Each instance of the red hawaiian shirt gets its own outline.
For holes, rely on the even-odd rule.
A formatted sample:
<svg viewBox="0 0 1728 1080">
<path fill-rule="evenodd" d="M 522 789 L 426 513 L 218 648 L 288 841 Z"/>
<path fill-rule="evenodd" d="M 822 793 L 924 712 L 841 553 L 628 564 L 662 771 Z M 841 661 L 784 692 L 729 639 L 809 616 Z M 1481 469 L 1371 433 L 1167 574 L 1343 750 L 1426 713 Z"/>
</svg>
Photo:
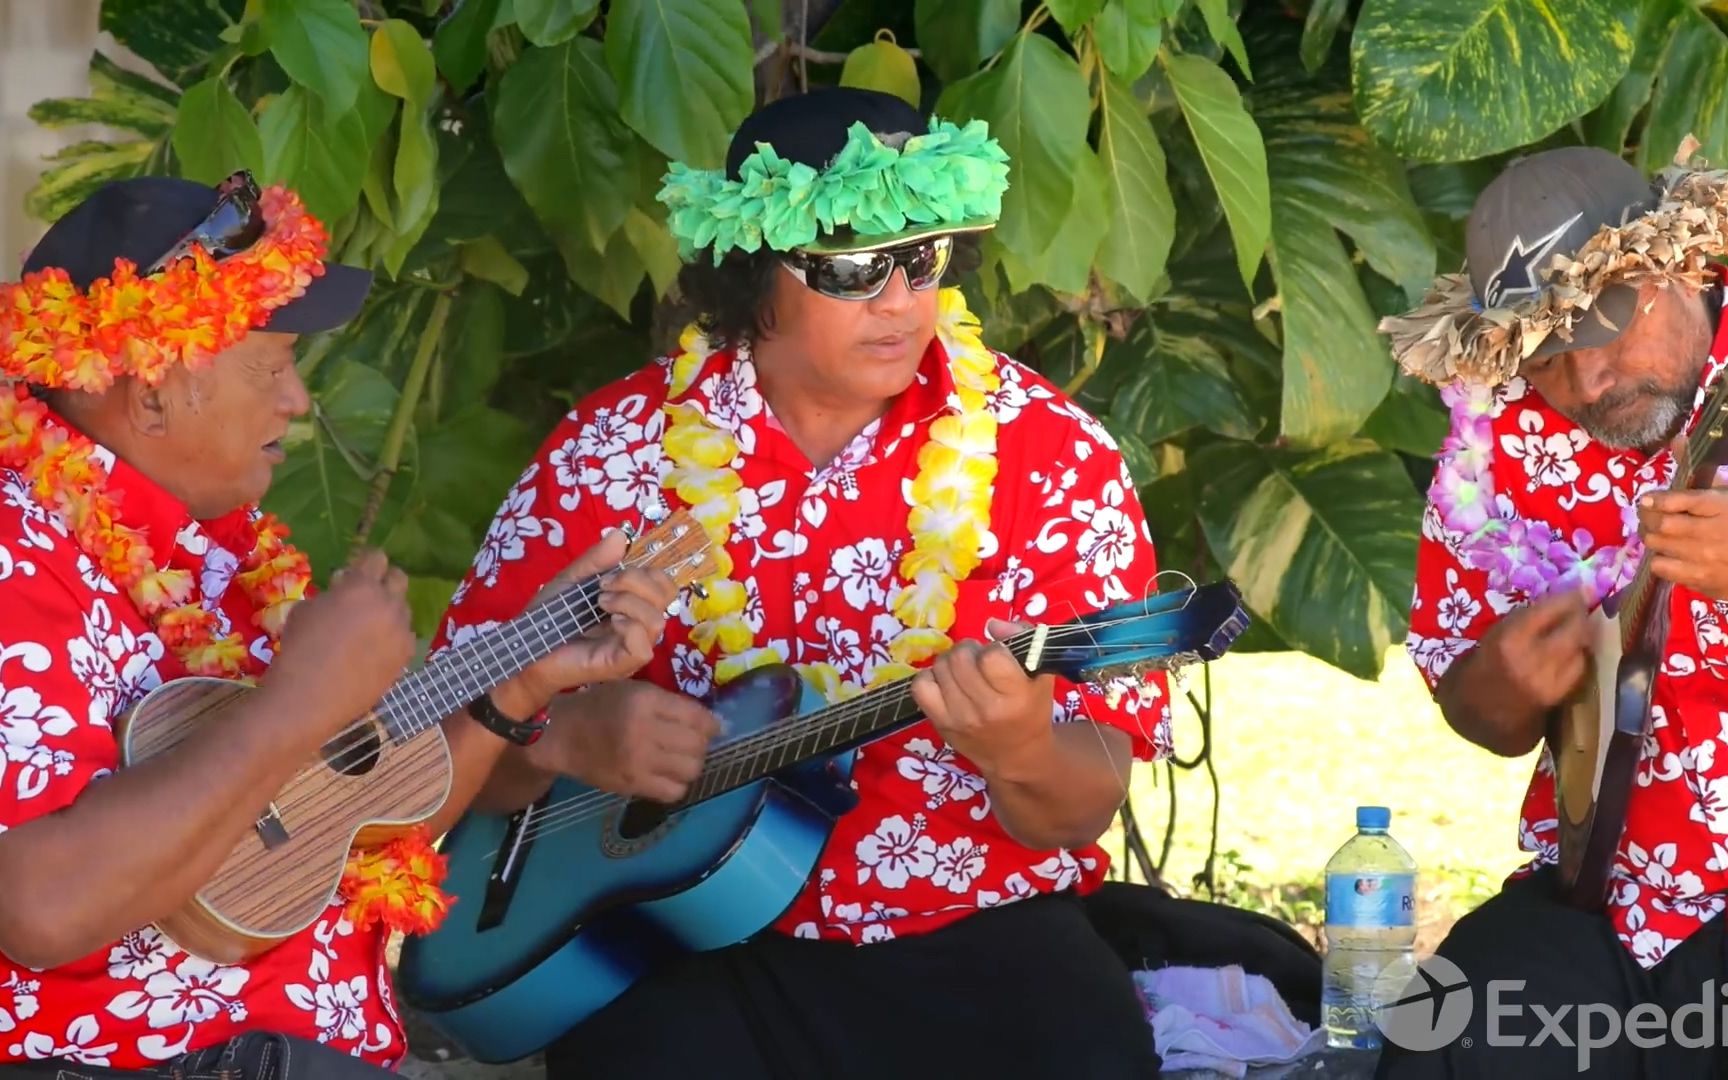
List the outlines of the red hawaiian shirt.
<svg viewBox="0 0 1728 1080">
<path fill-rule="evenodd" d="M 1635 499 L 1671 482 L 1675 460 L 1667 449 L 1653 455 L 1605 447 L 1557 412 L 1523 379 L 1516 378 L 1494 391 L 1447 391 L 1454 426 L 1441 452 L 1424 519 L 1408 648 L 1430 686 L 1502 616 L 1556 588 L 1582 587 L 1597 599 L 1630 583 L 1642 554 L 1636 540 Z M 1644 745 L 1614 870 L 1608 912 L 1622 943 L 1645 969 L 1653 966 L 1699 927 L 1722 913 L 1728 893 L 1728 606 L 1681 587 L 1672 589 L 1666 655 L 1654 688 L 1651 731 Z M 1521 809 L 1520 847 L 1534 856 L 1515 876 L 1558 861 L 1558 824 L 1551 759 L 1545 746 Z M 1728 319 L 1723 319 L 1701 382 L 1708 384 L 1728 360 Z"/>
<path fill-rule="evenodd" d="M 136 1070 L 254 1029 L 302 1035 L 386 1066 L 402 1058 L 406 1039 L 389 997 L 382 931 L 358 932 L 334 905 L 314 925 L 247 965 L 221 965 L 190 955 L 155 929 L 143 927 L 73 963 L 47 971 L 28 970 L 0 954 L 0 1062 L 57 1057 Z M 113 722 L 160 682 L 186 674 L 134 606 L 81 551 L 59 518 L 37 502 L 16 473 L 0 469 L 0 704 L 0 832 L 65 807 L 118 766 Z M 207 522 L 194 522 L 182 504 L 108 451 L 98 451 L 112 472 L 111 486 L 126 525 L 141 531 L 158 558 L 198 574 L 206 601 L 230 626 L 251 627 L 252 611 L 242 589 L 228 587 L 253 535 L 247 510 Z M 262 634 L 251 643 L 252 675 L 262 671 L 271 658 Z"/>
<path fill-rule="evenodd" d="M 710 421 L 732 432 L 741 450 L 742 505 L 727 548 L 750 599 L 746 614 L 758 646 L 769 646 L 790 663 L 833 663 L 846 680 L 861 686 L 882 663 L 903 625 L 890 612 L 901 554 L 910 547 L 908 492 L 931 421 L 956 406 L 944 350 L 933 341 L 916 383 L 830 463 L 814 468 L 784 433 L 759 391 L 748 355 L 717 351 L 677 401 L 700 406 Z M 1090 890 L 1104 878 L 1108 859 L 1101 848 L 1035 851 L 1016 843 L 991 815 L 988 785 L 923 721 L 864 748 L 854 770 L 860 803 L 838 822 L 806 890 L 776 924 L 783 933 L 867 943 L 932 930 L 978 909 L 1064 889 Z M 959 587 L 953 638 L 981 638 L 988 617 L 1057 622 L 1150 592 L 1154 552 L 1135 490 L 1114 443 L 1100 424 L 1032 371 L 997 355 L 1001 386 L 989 403 L 999 423 L 997 478 L 982 564 Z M 660 444 L 672 370 L 667 357 L 584 399 L 555 429 L 506 499 L 441 629 L 441 642 L 456 642 L 520 611 L 537 589 L 603 534 L 677 498 L 660 488 L 670 466 Z M 1167 686 L 1157 675 L 1111 708 L 1096 690 L 1059 683 L 1053 710 L 1057 722 L 1088 717 L 1130 733 L 1136 757 L 1147 760 L 1169 750 Z M 700 697 L 711 689 L 714 659 L 690 642 L 688 605 L 682 605 L 641 678 Z"/>
</svg>

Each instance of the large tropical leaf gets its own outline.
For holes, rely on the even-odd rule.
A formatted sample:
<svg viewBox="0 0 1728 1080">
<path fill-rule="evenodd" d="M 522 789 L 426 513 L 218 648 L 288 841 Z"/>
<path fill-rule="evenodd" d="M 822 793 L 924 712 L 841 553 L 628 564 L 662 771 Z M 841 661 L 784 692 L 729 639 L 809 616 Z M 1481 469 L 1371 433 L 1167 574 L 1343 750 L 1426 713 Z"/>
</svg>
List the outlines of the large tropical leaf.
<svg viewBox="0 0 1728 1080">
<path fill-rule="evenodd" d="M 485 67 L 487 36 L 501 17 L 500 9 L 502 0 L 459 0 L 435 30 L 433 52 L 439 69 L 449 81 L 453 90 L 459 94 L 466 92 Z"/>
<path fill-rule="evenodd" d="M 1584 119 L 1584 129 L 1588 143 L 1618 154 L 1624 150 L 1636 116 L 1648 104 L 1657 75 L 1662 66 L 1678 19 L 1687 8 L 1686 0 L 1645 0 L 1640 6 L 1633 56 L 1627 72 L 1601 106 Z"/>
<path fill-rule="evenodd" d="M 365 125 L 359 113 L 352 111 L 332 115 L 323 101 L 297 85 L 292 87 L 265 110 L 259 122 L 265 156 L 262 180 L 287 184 L 299 193 L 312 213 L 326 222 L 338 220 L 356 204 L 370 149 L 365 143 Z"/>
<path fill-rule="evenodd" d="M 352 0 L 264 0 L 263 25 L 273 56 L 293 81 L 319 95 L 334 116 L 350 110 L 363 82 L 369 78 L 368 39 Z"/>
<path fill-rule="evenodd" d="M 1728 34 L 1702 11 L 1687 10 L 1677 17 L 1650 105 L 1650 116 L 1640 141 L 1638 160 L 1649 172 L 1669 164 L 1687 134 L 1695 135 L 1700 142 L 1700 153 L 1718 169 L 1728 162 Z"/>
<path fill-rule="evenodd" d="M 1003 215 L 997 234 L 1003 244 L 1023 262 L 1034 262 L 1062 240 L 1061 231 L 1075 203 L 1076 171 L 1087 148 L 1087 123 L 1090 109 L 1085 82 L 1073 57 L 1042 35 L 1024 35 L 1016 39 L 992 69 L 947 86 L 938 103 L 938 114 L 958 120 L 982 117 L 1011 159 L 1010 185 L 1003 198 Z"/>
<path fill-rule="evenodd" d="M 220 34 L 228 22 L 239 23 L 247 0 L 105 0 L 100 4 L 99 29 L 112 35 L 118 42 L 150 63 L 162 74 L 182 87 L 189 85 L 191 74 L 203 68 L 222 45 Z"/>
<path fill-rule="evenodd" d="M 1109 350 L 1122 354 L 1130 373 L 1114 388 L 1109 419 L 1150 446 L 1200 426 L 1235 439 L 1251 439 L 1261 426 L 1218 349 L 1202 335 L 1164 330 L 1145 318 L 1137 323 L 1125 342 Z"/>
<path fill-rule="evenodd" d="M 1190 131 L 1214 183 L 1231 228 L 1241 275 L 1251 293 L 1270 229 L 1270 211 L 1265 149 L 1260 130 L 1243 106 L 1236 84 L 1217 64 L 1192 54 L 1170 56 L 1164 65 Z"/>
<path fill-rule="evenodd" d="M 101 53 L 92 53 L 89 69 L 91 94 L 88 98 L 47 99 L 36 102 L 29 110 L 29 117 L 41 126 L 53 129 L 85 124 L 99 124 L 155 139 L 167 134 L 175 119 L 177 95 L 153 81 L 121 69 Z"/>
<path fill-rule="evenodd" d="M 505 169 L 531 207 L 549 227 L 576 230 L 588 246 L 601 250 L 622 224 L 636 194 L 637 176 L 633 135 L 619 118 L 618 91 L 604 62 L 601 44 L 583 37 L 552 48 L 528 50 L 507 73 L 500 84 L 493 122 Z M 582 193 L 580 198 L 571 198 L 573 189 Z"/>
<path fill-rule="evenodd" d="M 1363 440 L 1338 444 L 1312 454 L 1274 450 L 1248 443 L 1217 443 L 1194 455 L 1188 467 L 1203 483 L 1198 512 L 1209 542 L 1225 571 L 1239 584 L 1248 606 L 1288 643 L 1364 679 L 1378 676 L 1387 650 L 1406 634 L 1422 502 L 1397 457 Z"/>
<path fill-rule="evenodd" d="M 604 55 L 618 87 L 623 119 L 666 157 L 694 168 L 716 168 L 723 163 L 730 134 L 754 106 L 753 52 L 748 12 L 735 0 L 615 0 L 609 12 Z"/>
<path fill-rule="evenodd" d="M 1141 77 L 1152 64 L 1160 44 L 1162 32 L 1159 8 L 1145 0 L 1108 0 L 1093 23 L 1094 39 L 1101 59 L 1107 69 L 1122 78 L 1131 82 Z"/>
<path fill-rule="evenodd" d="M 1423 161 L 1454 161 L 1489 155 L 1540 139 L 1601 103 L 1625 73 L 1632 58 L 1637 5 L 1629 0 L 1569 0 L 1562 5 L 1549 0 L 1364 0 L 1351 41 L 1356 103 L 1365 128 L 1404 156 Z"/>
<path fill-rule="evenodd" d="M 45 222 L 55 221 L 100 187 L 112 181 L 142 174 L 158 149 L 157 143 L 146 140 L 133 140 L 119 143 L 85 141 L 66 146 L 49 157 L 50 166 L 25 197 L 25 209 L 32 217 Z"/>
<path fill-rule="evenodd" d="M 1102 121 L 1097 154 L 1105 172 L 1109 197 L 1109 225 L 1098 253 L 1099 270 L 1142 301 L 1149 298 L 1164 269 L 1174 235 L 1175 206 L 1165 174 L 1166 160 L 1157 138 L 1126 82 L 1106 73 L 1100 84 Z"/>
<path fill-rule="evenodd" d="M 238 169 L 261 170 L 263 161 L 262 145 L 257 125 L 225 81 L 212 76 L 190 87 L 181 99 L 173 136 L 173 145 L 186 178 L 213 185 Z"/>
</svg>

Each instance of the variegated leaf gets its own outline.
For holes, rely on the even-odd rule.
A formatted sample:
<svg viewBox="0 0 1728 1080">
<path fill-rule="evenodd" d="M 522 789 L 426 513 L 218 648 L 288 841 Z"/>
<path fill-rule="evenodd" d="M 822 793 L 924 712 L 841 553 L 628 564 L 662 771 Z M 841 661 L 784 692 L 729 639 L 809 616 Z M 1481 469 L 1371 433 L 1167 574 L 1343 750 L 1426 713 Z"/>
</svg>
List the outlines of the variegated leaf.
<svg viewBox="0 0 1728 1080">
<path fill-rule="evenodd" d="M 1640 141 L 1638 160 L 1649 172 L 1667 166 L 1688 133 L 1700 140 L 1699 152 L 1714 168 L 1728 167 L 1728 34 L 1701 11 L 1687 10 L 1677 18 L 1650 104 L 1650 115 Z"/>
<path fill-rule="evenodd" d="M 1203 486 L 1197 510 L 1209 543 L 1224 570 L 1241 588 L 1247 605 L 1286 642 L 1362 678 L 1377 678 L 1388 650 L 1405 636 L 1414 580 L 1414 561 L 1423 503 L 1398 457 L 1364 440 L 1336 444 L 1314 453 L 1275 450 L 1247 443 L 1216 443 L 1195 454 L 1188 466 Z"/>
<path fill-rule="evenodd" d="M 158 144 L 148 140 L 131 140 L 118 143 L 87 141 L 74 144 L 59 151 L 50 158 L 54 164 L 44 172 L 34 187 L 25 195 L 24 206 L 27 213 L 44 223 L 55 221 L 100 187 L 112 181 L 142 174 L 158 149 Z"/>
<path fill-rule="evenodd" d="M 89 70 L 91 93 L 87 98 L 48 99 L 36 102 L 29 110 L 29 117 L 41 126 L 55 128 L 86 124 L 98 124 L 135 133 L 153 139 L 162 137 L 174 123 L 178 95 L 168 88 L 120 68 L 98 51 L 91 55 Z"/>
<path fill-rule="evenodd" d="M 1615 86 L 1631 62 L 1638 5 L 1634 0 L 1568 0 L 1562 5 L 1549 0 L 1365 0 L 1352 37 L 1355 101 L 1364 125 L 1374 136 L 1408 158 L 1430 162 L 1464 160 L 1500 152 L 1540 139 L 1598 105 Z"/>
</svg>

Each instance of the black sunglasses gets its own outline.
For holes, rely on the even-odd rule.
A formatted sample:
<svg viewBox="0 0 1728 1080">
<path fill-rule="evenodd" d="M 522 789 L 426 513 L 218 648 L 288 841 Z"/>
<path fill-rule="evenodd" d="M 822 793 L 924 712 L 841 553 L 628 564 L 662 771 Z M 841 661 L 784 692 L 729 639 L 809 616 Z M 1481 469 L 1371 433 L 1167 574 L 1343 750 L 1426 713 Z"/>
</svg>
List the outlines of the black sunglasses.
<svg viewBox="0 0 1728 1080">
<path fill-rule="evenodd" d="M 881 294 L 890 280 L 896 266 L 903 268 L 908 286 L 914 291 L 923 291 L 935 286 L 945 273 L 952 255 L 952 236 L 940 236 L 879 251 L 839 254 L 818 254 L 796 250 L 783 257 L 784 264 L 804 285 L 830 298 L 853 301 L 871 300 Z"/>
<path fill-rule="evenodd" d="M 243 170 L 231 175 L 217 186 L 218 201 L 203 221 L 184 236 L 144 272 L 146 276 L 157 272 L 188 254 L 194 245 L 203 248 L 213 259 L 220 260 L 249 249 L 264 233 L 266 225 L 260 206 L 261 192 L 250 172 Z"/>
</svg>

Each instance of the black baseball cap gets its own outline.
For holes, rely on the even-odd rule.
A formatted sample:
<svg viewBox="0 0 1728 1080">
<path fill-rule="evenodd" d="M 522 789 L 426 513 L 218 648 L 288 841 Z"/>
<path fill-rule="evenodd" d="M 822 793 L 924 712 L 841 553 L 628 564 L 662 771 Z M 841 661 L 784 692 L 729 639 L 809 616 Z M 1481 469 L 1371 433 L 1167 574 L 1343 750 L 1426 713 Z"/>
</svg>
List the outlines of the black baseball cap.
<svg viewBox="0 0 1728 1080">
<path fill-rule="evenodd" d="M 208 216 L 219 200 L 214 188 L 180 178 L 140 177 L 107 183 L 54 223 L 25 260 L 24 274 L 54 267 L 64 271 L 78 288 L 87 289 L 96 279 L 112 275 L 117 258 L 126 258 L 142 270 L 167 253 Z M 356 316 L 372 285 L 371 271 L 325 261 L 325 273 L 314 278 L 302 296 L 271 312 L 263 330 L 308 335 L 340 326 Z"/>
<path fill-rule="evenodd" d="M 1604 226 L 1621 226 L 1657 206 L 1657 189 L 1634 167 L 1613 153 L 1594 147 L 1569 147 L 1550 150 L 1515 160 L 1481 192 L 1466 222 L 1466 262 L 1476 299 L 1487 308 L 1512 307 L 1539 294 L 1547 286 L 1538 272 L 1557 255 L 1572 255 Z M 1533 351 L 1532 358 L 1605 345 L 1617 338 L 1636 316 L 1638 288 L 1624 283 L 1607 286 L 1572 330 L 1570 341 L 1552 334 Z"/>
</svg>

